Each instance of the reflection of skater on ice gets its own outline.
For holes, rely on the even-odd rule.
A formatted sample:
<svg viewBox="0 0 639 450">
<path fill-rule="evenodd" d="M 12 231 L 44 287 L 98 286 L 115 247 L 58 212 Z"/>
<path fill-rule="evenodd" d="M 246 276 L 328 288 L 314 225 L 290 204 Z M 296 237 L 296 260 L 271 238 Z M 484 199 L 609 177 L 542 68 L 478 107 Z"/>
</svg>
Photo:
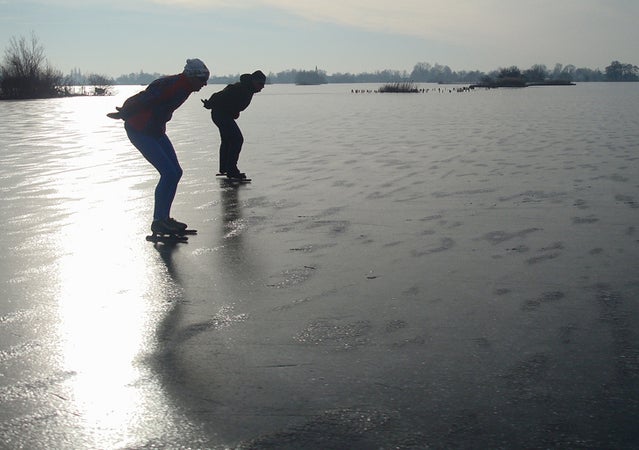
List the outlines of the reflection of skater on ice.
<svg viewBox="0 0 639 450">
<path fill-rule="evenodd" d="M 188 59 L 182 73 L 161 78 L 154 81 L 144 90 L 127 99 L 121 107 L 117 108 L 118 112 L 108 114 L 110 118 L 123 119 L 126 132 L 131 142 L 160 173 L 160 179 L 155 190 L 155 205 L 151 229 L 154 237 L 181 237 L 186 240 L 184 236 L 187 225 L 170 217 L 170 209 L 177 190 L 177 186 L 183 172 L 172 144 L 166 134 L 166 123 L 171 120 L 173 112 L 186 101 L 192 92 L 198 91 L 207 84 L 209 77 L 209 70 L 203 62 L 197 59 Z"/>
<path fill-rule="evenodd" d="M 228 85 L 221 91 L 215 93 L 207 100 L 202 100 L 204 107 L 211 110 L 211 118 L 219 130 L 221 139 L 219 154 L 219 175 L 225 175 L 230 179 L 250 181 L 245 174 L 240 172 L 237 165 L 243 142 L 243 136 L 240 129 L 235 120 L 239 118 L 240 112 L 248 107 L 254 94 L 259 92 L 264 88 L 266 77 L 259 69 L 251 74 L 242 74 L 239 82 Z"/>
</svg>

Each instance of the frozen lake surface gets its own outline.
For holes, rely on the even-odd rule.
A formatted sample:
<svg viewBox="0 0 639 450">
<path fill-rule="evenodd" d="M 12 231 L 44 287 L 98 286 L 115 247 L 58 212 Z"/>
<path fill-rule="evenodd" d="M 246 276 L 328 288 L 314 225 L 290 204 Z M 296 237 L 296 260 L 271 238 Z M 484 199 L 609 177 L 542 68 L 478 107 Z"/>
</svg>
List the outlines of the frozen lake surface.
<svg viewBox="0 0 639 450">
<path fill-rule="evenodd" d="M 447 92 L 453 88 L 426 84 L 426 94 L 352 94 L 351 89 L 375 89 L 379 85 L 267 86 L 238 121 L 246 139 L 239 165 L 254 181 L 240 187 L 215 178 L 219 136 L 200 100 L 223 86 L 208 86 L 177 110 L 167 129 L 184 170 L 172 214 L 200 231 L 185 244 L 157 247 L 143 239 L 149 230 L 156 174 L 129 142 L 120 123 L 104 116 L 142 86 L 119 87 L 115 96 L 0 103 L 1 269 L 3 300 L 0 304 L 0 440 L 9 448 L 526 448 L 636 448 L 639 444 L 639 220 L 639 84 L 586 83 L 575 86 Z"/>
</svg>

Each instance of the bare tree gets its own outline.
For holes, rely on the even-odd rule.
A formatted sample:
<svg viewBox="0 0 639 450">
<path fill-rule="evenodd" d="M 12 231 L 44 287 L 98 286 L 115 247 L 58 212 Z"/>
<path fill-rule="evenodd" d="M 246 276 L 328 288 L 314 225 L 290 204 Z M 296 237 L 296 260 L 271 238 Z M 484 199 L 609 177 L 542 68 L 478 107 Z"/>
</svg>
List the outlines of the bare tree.
<svg viewBox="0 0 639 450">
<path fill-rule="evenodd" d="M 625 64 L 615 60 L 610 65 L 605 68 L 606 80 L 609 81 L 639 81 L 639 67 L 631 64 Z"/>
<path fill-rule="evenodd" d="M 9 46 L 5 50 L 4 60 L 0 68 L 2 79 L 0 86 L 2 98 L 20 99 L 33 98 L 45 98 L 59 95 L 59 87 L 62 81 L 62 73 L 50 66 L 45 57 L 44 48 L 35 34 L 32 34 L 30 41 L 23 37 L 18 38 L 12 37 L 9 42 Z"/>
<path fill-rule="evenodd" d="M 15 37 L 10 38 L 9 46 L 5 50 L 5 63 L 3 67 L 9 76 L 27 77 L 36 75 L 45 61 L 44 49 L 43 45 L 39 43 L 38 38 L 32 33 L 30 44 L 24 36 L 19 39 Z"/>
<path fill-rule="evenodd" d="M 535 64 L 529 69 L 524 71 L 523 75 L 528 82 L 541 82 L 545 81 L 548 76 L 548 71 L 545 65 L 541 64 Z"/>
<path fill-rule="evenodd" d="M 96 74 L 90 74 L 87 79 L 88 83 L 94 86 L 94 95 L 98 95 L 102 96 L 107 95 L 111 95 L 112 91 L 113 79 L 108 77 L 104 75 Z"/>
</svg>

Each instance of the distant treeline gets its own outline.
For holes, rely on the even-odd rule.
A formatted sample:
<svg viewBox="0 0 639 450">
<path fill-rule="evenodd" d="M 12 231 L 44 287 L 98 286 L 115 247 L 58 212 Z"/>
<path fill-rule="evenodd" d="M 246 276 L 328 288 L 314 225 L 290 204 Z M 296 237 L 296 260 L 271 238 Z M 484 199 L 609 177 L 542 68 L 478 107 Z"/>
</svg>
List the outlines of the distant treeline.
<svg viewBox="0 0 639 450">
<path fill-rule="evenodd" d="M 455 71 L 441 64 L 417 63 L 411 71 L 384 70 L 371 73 L 336 73 L 329 75 L 323 70 L 289 70 L 268 74 L 267 83 L 310 85 L 330 83 L 383 83 L 391 85 L 391 89 L 402 89 L 413 83 L 477 84 L 491 87 L 560 84 L 570 84 L 574 82 L 613 81 L 639 81 L 639 66 L 614 61 L 603 70 L 577 67 L 573 65 L 556 64 L 552 71 L 543 65 L 537 64 L 523 71 L 515 66 L 498 69 L 489 73 L 478 71 Z M 30 40 L 25 37 L 11 38 L 0 66 L 0 100 L 32 99 L 76 95 L 110 95 L 112 85 L 146 85 L 163 75 L 158 73 L 132 73 L 114 78 L 94 73 L 84 74 L 77 68 L 66 76 L 47 62 L 43 46 L 33 32 Z M 239 80 L 240 74 L 225 76 L 212 76 L 208 81 L 213 84 L 229 84 Z"/>
<path fill-rule="evenodd" d="M 573 65 L 556 64 L 552 69 L 540 64 L 534 65 L 528 69 L 522 70 L 515 66 L 497 69 L 488 73 L 480 71 L 454 71 L 448 66 L 438 64 L 422 63 L 416 64 L 412 71 L 387 70 L 354 74 L 338 72 L 330 75 L 322 70 L 300 70 L 294 69 L 268 74 L 267 82 L 271 84 L 313 84 L 336 83 L 395 83 L 409 80 L 420 83 L 477 83 L 500 78 L 505 74 L 522 78 L 529 82 L 537 82 L 553 80 L 580 82 L 627 81 L 639 81 L 639 66 L 614 61 L 604 69 L 577 68 Z M 156 73 L 151 74 L 141 71 L 137 73 L 132 73 L 115 78 L 112 84 L 146 84 L 163 75 Z M 209 84 L 228 84 L 238 81 L 240 74 L 221 76 L 212 76 L 209 80 Z"/>
</svg>

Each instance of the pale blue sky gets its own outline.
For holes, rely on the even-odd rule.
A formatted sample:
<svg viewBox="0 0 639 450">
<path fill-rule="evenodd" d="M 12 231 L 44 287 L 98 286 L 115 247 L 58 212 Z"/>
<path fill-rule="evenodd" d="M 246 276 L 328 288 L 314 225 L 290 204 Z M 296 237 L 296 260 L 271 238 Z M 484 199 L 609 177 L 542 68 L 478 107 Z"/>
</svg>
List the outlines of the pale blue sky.
<svg viewBox="0 0 639 450">
<path fill-rule="evenodd" d="M 73 69 L 112 76 L 141 71 L 171 74 L 181 72 L 186 58 L 200 57 L 215 75 L 233 74 L 261 69 L 267 73 L 291 69 L 311 69 L 316 66 L 330 73 L 342 72 L 359 73 L 387 69 L 411 71 L 417 62 L 441 63 L 455 70 L 490 70 L 513 65 L 526 69 L 535 64 L 544 64 L 551 68 L 557 63 L 603 69 L 613 60 L 639 65 L 639 0 L 232 0 L 0 0 L 0 43 L 3 51 L 12 37 L 37 35 L 52 66 L 66 73 Z"/>
</svg>

